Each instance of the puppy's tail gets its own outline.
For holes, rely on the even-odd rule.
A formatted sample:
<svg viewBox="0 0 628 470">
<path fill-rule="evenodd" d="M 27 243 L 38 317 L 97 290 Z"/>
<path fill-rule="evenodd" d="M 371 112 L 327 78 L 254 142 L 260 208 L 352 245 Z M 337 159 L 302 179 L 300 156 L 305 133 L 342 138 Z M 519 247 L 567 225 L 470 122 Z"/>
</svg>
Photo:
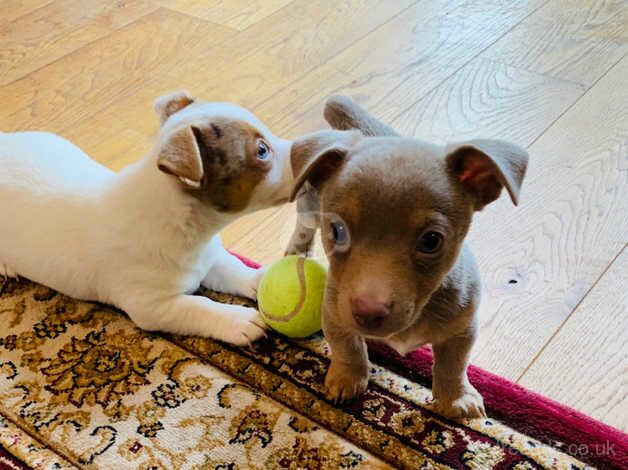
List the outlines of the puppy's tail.
<svg viewBox="0 0 628 470">
<path fill-rule="evenodd" d="M 327 100 L 324 111 L 324 116 L 326 120 L 332 128 L 342 130 L 359 129 L 364 135 L 371 136 L 398 136 L 399 134 L 392 128 L 384 124 L 373 116 L 348 96 L 334 95 Z"/>
</svg>

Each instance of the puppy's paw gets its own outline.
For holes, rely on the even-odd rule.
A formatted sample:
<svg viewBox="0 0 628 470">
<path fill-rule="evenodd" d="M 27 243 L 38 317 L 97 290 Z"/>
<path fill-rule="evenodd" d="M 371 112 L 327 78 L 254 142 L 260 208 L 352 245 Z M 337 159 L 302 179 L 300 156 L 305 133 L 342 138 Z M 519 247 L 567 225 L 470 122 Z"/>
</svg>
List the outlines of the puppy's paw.
<svg viewBox="0 0 628 470">
<path fill-rule="evenodd" d="M 257 294 L 260 281 L 263 276 L 267 270 L 267 267 L 261 267 L 253 272 L 242 286 L 238 294 L 244 297 L 252 300 L 257 301 Z"/>
<path fill-rule="evenodd" d="M 266 327 L 257 310 L 252 308 L 244 307 L 239 307 L 236 311 L 232 313 L 230 320 L 226 326 L 221 331 L 216 334 L 216 339 L 239 346 L 251 346 L 254 341 L 266 336 Z"/>
<path fill-rule="evenodd" d="M 285 250 L 284 255 L 285 256 L 297 255 L 307 257 L 312 257 L 313 253 L 313 247 L 311 243 L 303 245 L 296 245 L 291 243 Z"/>
<path fill-rule="evenodd" d="M 332 360 L 325 379 L 325 385 L 328 398 L 336 403 L 341 403 L 356 397 L 366 391 L 368 384 L 368 368 L 356 367 L 351 367 Z"/>
<path fill-rule="evenodd" d="M 457 397 L 447 397 L 443 396 L 434 398 L 433 406 L 435 411 L 444 416 L 452 419 L 471 418 L 478 418 L 486 416 L 482 397 L 476 389 L 472 385 L 468 384 L 464 389 L 462 394 Z"/>
</svg>

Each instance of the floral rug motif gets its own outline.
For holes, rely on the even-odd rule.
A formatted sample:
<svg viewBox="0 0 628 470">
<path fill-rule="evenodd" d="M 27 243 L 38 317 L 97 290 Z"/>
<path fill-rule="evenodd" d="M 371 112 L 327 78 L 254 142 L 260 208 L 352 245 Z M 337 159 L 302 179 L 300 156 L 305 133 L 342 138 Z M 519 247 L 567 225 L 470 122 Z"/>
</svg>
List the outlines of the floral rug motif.
<svg viewBox="0 0 628 470">
<path fill-rule="evenodd" d="M 0 282 L 0 446 L 33 468 L 235 469 L 324 468 L 390 468 L 381 460 L 320 426 L 306 417 L 289 409 L 163 338 L 137 329 L 124 315 L 105 306 L 77 301 L 23 280 Z"/>
<path fill-rule="evenodd" d="M 592 468 L 557 449 L 518 432 L 494 419 L 477 419 L 456 423 L 442 418 L 430 410 L 429 388 L 375 364 L 369 389 L 361 398 L 340 409 L 325 398 L 322 382 L 328 364 L 326 343 L 320 338 L 295 343 L 273 335 L 250 348 L 238 348 L 202 338 L 163 336 L 139 331 L 124 314 L 98 304 L 79 302 L 29 281 L 0 281 L 0 446 L 32 468 L 83 468 L 272 469 L 451 468 L 528 470 L 542 468 L 571 469 Z M 203 292 L 215 299 L 239 304 L 247 301 L 219 294 Z"/>
</svg>

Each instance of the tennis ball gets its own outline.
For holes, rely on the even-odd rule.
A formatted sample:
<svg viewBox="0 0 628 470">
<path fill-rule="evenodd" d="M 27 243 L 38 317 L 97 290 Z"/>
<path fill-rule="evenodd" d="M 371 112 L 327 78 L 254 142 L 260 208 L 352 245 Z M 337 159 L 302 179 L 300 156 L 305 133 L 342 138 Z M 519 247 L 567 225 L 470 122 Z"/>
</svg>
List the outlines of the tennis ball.
<svg viewBox="0 0 628 470">
<path fill-rule="evenodd" d="M 294 338 L 304 338 L 321 330 L 321 313 L 324 289 L 327 274 L 325 268 L 315 261 L 298 256 L 288 256 L 272 264 L 262 278 L 258 287 L 258 305 L 260 313 L 266 324 L 276 331 L 286 336 Z"/>
</svg>

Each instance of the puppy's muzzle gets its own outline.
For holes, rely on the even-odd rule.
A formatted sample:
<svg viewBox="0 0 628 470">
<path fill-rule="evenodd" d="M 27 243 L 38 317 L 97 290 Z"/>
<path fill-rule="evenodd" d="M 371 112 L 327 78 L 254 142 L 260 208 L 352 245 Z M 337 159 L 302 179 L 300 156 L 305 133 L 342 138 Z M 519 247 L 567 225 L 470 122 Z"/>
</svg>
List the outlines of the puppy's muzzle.
<svg viewBox="0 0 628 470">
<path fill-rule="evenodd" d="M 386 318 L 390 315 L 391 309 L 390 303 L 386 303 L 370 297 L 359 297 L 351 299 L 351 308 L 353 317 L 357 325 L 364 330 L 373 331 L 378 329 L 383 323 Z"/>
</svg>

